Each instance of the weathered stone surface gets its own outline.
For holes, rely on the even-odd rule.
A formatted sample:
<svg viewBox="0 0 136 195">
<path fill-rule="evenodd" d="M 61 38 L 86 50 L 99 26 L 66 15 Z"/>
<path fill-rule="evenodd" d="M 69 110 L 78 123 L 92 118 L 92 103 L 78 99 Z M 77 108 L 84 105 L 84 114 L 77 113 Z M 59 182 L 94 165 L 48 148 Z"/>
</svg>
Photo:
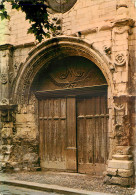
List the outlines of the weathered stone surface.
<svg viewBox="0 0 136 195">
<path fill-rule="evenodd" d="M 132 159 L 132 155 L 121 155 L 117 154 L 112 156 L 114 158 L 112 159 L 119 160 L 128 160 Z"/>
<path fill-rule="evenodd" d="M 9 136 L 9 139 L 12 135 L 12 131 L 13 132 L 12 128 L 8 127 L 6 127 L 1 130 L 1 134 L 2 138 L 8 138 Z"/>
<path fill-rule="evenodd" d="M 133 169 L 127 170 L 122 169 L 118 169 L 117 174 L 119 176 L 124 178 L 125 177 L 131 177 L 133 174 Z"/>
<path fill-rule="evenodd" d="M 115 153 L 118 155 L 130 155 L 132 152 L 132 147 L 130 146 L 116 146 Z"/>
<path fill-rule="evenodd" d="M 125 170 L 133 169 L 133 161 L 126 161 L 122 160 L 124 161 L 118 160 L 110 160 L 108 164 L 109 169 L 110 168 L 119 169 L 127 169 Z"/>
<path fill-rule="evenodd" d="M 0 111 L 0 129 L 1 135 L 0 146 L 0 166 L 4 170 L 12 168 L 16 171 L 21 170 L 31 170 L 39 166 L 39 146 L 42 142 L 42 138 L 39 132 L 38 111 L 38 102 L 34 91 L 32 91 L 32 83 L 42 70 L 60 58 L 70 56 L 74 56 L 86 58 L 96 64 L 104 76 L 108 86 L 107 95 L 108 101 L 107 110 L 109 111 L 108 128 L 102 132 L 108 132 L 108 137 L 106 141 L 109 145 L 108 150 L 110 160 L 108 165 L 107 174 L 112 177 L 107 177 L 110 182 L 123 185 L 128 185 L 129 181 L 128 177 L 133 176 L 133 167 L 132 156 L 135 156 L 130 145 L 135 145 L 135 117 L 134 100 L 131 99 L 131 96 L 136 94 L 136 75 L 135 71 L 136 53 L 135 49 L 136 43 L 136 28 L 134 25 L 136 18 L 135 14 L 136 10 L 134 1 L 122 0 L 117 1 L 109 0 L 100 0 L 96 1 L 88 0 L 80 0 L 75 3 L 74 7 L 62 16 L 54 12 L 49 18 L 56 18 L 56 25 L 61 23 L 62 28 L 60 33 L 65 37 L 59 37 L 57 32 L 55 32 L 56 38 L 47 40 L 44 42 L 35 46 L 35 37 L 27 34 L 27 30 L 30 26 L 21 12 L 10 10 L 10 21 L 1 22 L 0 35 L 0 104 L 6 105 L 14 103 L 19 107 L 13 112 L 12 108 Z M 80 79 L 81 71 L 76 76 L 76 80 Z M 68 75 L 61 75 L 62 80 Z M 88 125 L 88 133 L 91 127 Z M 54 46 L 59 49 L 53 50 Z M 40 86 L 41 82 L 35 84 Z M 55 139 L 52 134 L 51 139 Z M 85 76 L 83 71 L 83 78 Z M 61 88 L 61 86 L 56 87 Z"/>
<path fill-rule="evenodd" d="M 124 169 L 120 169 L 108 168 L 107 171 L 107 175 L 110 176 L 117 176 L 125 178 L 126 177 L 131 177 L 133 174 L 133 169 L 128 170 Z"/>
<path fill-rule="evenodd" d="M 111 177 L 113 178 L 109 178 L 108 182 L 110 183 L 108 184 L 118 184 L 122 186 L 128 186 L 132 185 L 132 178 L 128 178 L 116 177 Z"/>
<path fill-rule="evenodd" d="M 118 172 L 118 169 L 110 168 L 108 168 L 107 171 L 107 175 L 112 176 L 116 176 Z"/>
<path fill-rule="evenodd" d="M 23 161 L 27 161 L 32 163 L 33 161 L 33 163 L 38 161 L 38 155 L 34 153 L 28 153 L 23 156 Z"/>
</svg>

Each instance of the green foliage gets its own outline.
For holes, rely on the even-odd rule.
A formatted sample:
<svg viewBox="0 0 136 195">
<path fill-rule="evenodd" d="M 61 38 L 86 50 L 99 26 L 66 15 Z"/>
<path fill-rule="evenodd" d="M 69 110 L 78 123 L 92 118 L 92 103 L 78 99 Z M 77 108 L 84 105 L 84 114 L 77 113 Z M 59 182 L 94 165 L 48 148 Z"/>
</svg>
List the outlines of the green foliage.
<svg viewBox="0 0 136 195">
<path fill-rule="evenodd" d="M 49 22 L 49 16 L 47 11 L 48 5 L 46 0 L 1 0 L 1 7 L 0 5 L 1 12 L 0 14 L 1 20 L 5 19 L 9 19 L 9 16 L 5 8 L 4 2 L 10 2 L 12 6 L 12 9 L 20 10 L 26 14 L 26 20 L 30 20 L 29 21 L 31 25 L 32 26 L 28 29 L 28 33 L 33 33 L 38 41 L 41 42 L 44 37 L 50 37 L 50 32 L 54 32 L 55 30 L 53 23 Z"/>
</svg>

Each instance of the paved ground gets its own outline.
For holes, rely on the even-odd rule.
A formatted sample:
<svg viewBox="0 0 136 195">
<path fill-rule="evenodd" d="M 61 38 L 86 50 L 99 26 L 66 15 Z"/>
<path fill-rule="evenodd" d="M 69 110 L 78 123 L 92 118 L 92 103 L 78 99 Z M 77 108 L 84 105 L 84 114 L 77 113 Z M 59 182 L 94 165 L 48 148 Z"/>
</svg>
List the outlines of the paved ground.
<svg viewBox="0 0 136 195">
<path fill-rule="evenodd" d="M 103 177 L 93 177 L 88 175 L 82 174 L 63 173 L 55 172 L 28 172 L 24 173 L 25 172 L 21 173 L 3 174 L 1 174 L 1 177 L 5 177 L 11 180 L 14 179 L 14 180 L 25 181 L 34 182 L 44 184 L 56 185 L 66 187 L 82 190 L 93 191 L 97 192 L 110 193 L 118 195 L 134 195 L 134 191 L 132 188 L 128 188 L 122 187 L 115 185 L 107 185 L 103 183 Z"/>
<path fill-rule="evenodd" d="M 59 195 L 55 193 L 45 192 L 43 192 L 41 191 L 28 189 L 20 187 L 17 187 L 5 185 L 0 185 L 0 195 Z"/>
</svg>

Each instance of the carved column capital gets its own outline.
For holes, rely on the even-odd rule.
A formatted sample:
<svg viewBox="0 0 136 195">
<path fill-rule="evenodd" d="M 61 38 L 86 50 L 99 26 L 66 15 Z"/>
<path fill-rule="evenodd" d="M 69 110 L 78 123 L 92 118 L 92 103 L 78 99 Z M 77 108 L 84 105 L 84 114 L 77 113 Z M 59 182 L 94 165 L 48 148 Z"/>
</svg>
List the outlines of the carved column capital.
<svg viewBox="0 0 136 195">
<path fill-rule="evenodd" d="M 4 122 L 14 122 L 15 120 L 15 112 L 17 105 L 0 105 L 1 117 L 1 121 Z"/>
</svg>

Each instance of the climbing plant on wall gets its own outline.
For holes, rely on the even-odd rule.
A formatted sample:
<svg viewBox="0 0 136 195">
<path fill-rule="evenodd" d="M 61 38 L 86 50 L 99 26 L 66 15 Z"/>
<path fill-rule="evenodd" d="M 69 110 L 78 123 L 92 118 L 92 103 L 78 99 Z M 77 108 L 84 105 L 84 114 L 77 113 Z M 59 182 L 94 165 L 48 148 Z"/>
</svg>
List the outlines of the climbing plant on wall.
<svg viewBox="0 0 136 195">
<path fill-rule="evenodd" d="M 5 4 L 6 2 L 11 3 L 12 9 L 20 10 L 26 14 L 26 20 L 29 20 L 30 25 L 31 23 L 29 30 L 28 28 L 28 33 L 33 33 L 38 41 L 41 42 L 44 37 L 50 37 L 50 33 L 55 31 L 56 30 L 52 19 L 52 21 L 49 20 L 49 15 L 47 9 L 48 11 L 49 6 L 47 2 L 47 0 L 1 0 L 0 10 L 1 10 L 0 14 L 1 20 L 6 19 L 10 19 L 10 17 L 7 10 L 6 11 Z"/>
</svg>

